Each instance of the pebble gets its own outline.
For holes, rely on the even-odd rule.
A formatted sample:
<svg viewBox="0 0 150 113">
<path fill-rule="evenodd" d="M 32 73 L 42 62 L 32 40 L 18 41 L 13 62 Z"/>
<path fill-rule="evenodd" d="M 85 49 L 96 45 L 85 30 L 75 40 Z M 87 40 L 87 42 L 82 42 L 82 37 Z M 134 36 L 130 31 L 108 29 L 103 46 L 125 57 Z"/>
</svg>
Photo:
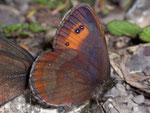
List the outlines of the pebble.
<svg viewBox="0 0 150 113">
<path fill-rule="evenodd" d="M 116 19 L 117 18 L 119 20 L 123 20 L 125 16 L 125 13 L 121 12 L 122 13 L 110 12 L 112 13 L 107 16 L 103 18 L 99 17 L 101 18 L 101 22 L 105 24 L 106 24 L 111 21 Z"/>
<path fill-rule="evenodd" d="M 145 102 L 145 97 L 143 95 L 140 95 L 133 97 L 133 101 L 138 104 L 141 104 Z"/>
<path fill-rule="evenodd" d="M 29 5 L 28 7 L 28 1 L 30 0 L 5 0 L 8 5 L 18 9 L 22 12 L 24 12 L 28 9 Z"/>
<path fill-rule="evenodd" d="M 150 6 L 149 8 L 150 3 L 150 0 L 136 0 L 132 7 L 131 9 L 130 7 L 130 9 L 126 15 L 126 16 L 125 18 L 129 21 L 138 25 L 143 28 L 144 27 L 148 26 L 150 24 L 149 19 L 150 21 L 150 14 L 149 16 L 150 12 Z"/>
<path fill-rule="evenodd" d="M 150 113 L 150 107 L 148 107 L 148 112 Z"/>
<path fill-rule="evenodd" d="M 51 29 L 53 30 L 48 30 L 45 35 L 44 40 L 44 41 L 46 44 L 52 42 L 53 38 L 54 39 L 56 32 L 57 29 Z"/>
<path fill-rule="evenodd" d="M 127 104 L 131 110 L 132 109 L 135 107 L 138 107 L 138 104 L 134 103 L 132 100 L 128 100 Z"/>
<path fill-rule="evenodd" d="M 146 74 L 144 75 L 149 75 L 150 77 L 150 66 L 146 66 L 144 70 L 142 71 Z"/>
<path fill-rule="evenodd" d="M 114 98 L 120 96 L 120 94 L 118 90 L 114 87 L 104 96 L 108 97 L 112 95 L 113 95 Z"/>
<path fill-rule="evenodd" d="M 139 70 L 144 69 L 145 65 L 146 63 L 147 65 L 147 61 L 144 56 L 138 55 L 140 54 L 137 54 L 133 55 L 129 61 L 128 61 L 126 65 L 127 65 L 127 66 L 130 70 L 135 71 Z"/>
<path fill-rule="evenodd" d="M 145 100 L 144 104 L 148 106 L 150 106 L 150 100 L 149 99 L 145 99 Z"/>
<path fill-rule="evenodd" d="M 14 25 L 19 23 L 24 22 L 25 19 L 24 18 L 17 9 L 14 8 L 9 6 L 4 5 L 0 5 L 0 24 L 3 24 L 7 26 L 8 25 Z"/>
<path fill-rule="evenodd" d="M 127 90 L 131 90 L 130 84 L 129 86 L 128 84 L 125 86 Z"/>
<path fill-rule="evenodd" d="M 139 106 L 139 111 L 137 112 L 142 113 L 150 113 L 148 107 L 143 106 Z"/>
<path fill-rule="evenodd" d="M 138 113 L 139 109 L 138 107 L 133 107 L 133 113 Z"/>
<path fill-rule="evenodd" d="M 127 95 L 127 93 L 125 88 L 126 87 L 121 84 L 122 83 L 117 83 L 119 84 L 116 84 L 116 89 L 118 89 L 118 90 L 121 94 L 122 95 Z"/>
</svg>

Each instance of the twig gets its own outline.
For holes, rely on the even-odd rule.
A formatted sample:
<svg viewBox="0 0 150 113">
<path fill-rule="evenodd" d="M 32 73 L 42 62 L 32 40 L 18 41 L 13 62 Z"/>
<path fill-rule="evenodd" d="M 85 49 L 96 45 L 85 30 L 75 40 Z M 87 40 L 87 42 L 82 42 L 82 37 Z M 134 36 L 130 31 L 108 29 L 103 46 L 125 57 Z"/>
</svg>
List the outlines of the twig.
<svg viewBox="0 0 150 113">
<path fill-rule="evenodd" d="M 60 10 L 64 9 L 68 4 L 68 0 L 66 0 L 64 4 L 58 7 L 53 11 L 52 12 L 53 15 L 57 14 Z"/>
</svg>

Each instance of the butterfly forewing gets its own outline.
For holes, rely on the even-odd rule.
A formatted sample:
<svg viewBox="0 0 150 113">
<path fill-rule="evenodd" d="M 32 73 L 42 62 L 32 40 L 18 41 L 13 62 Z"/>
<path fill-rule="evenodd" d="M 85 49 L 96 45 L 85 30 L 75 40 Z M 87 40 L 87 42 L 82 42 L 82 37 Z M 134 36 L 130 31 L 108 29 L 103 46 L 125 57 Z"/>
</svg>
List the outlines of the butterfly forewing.
<svg viewBox="0 0 150 113">
<path fill-rule="evenodd" d="M 27 85 L 27 80 L 29 77 L 28 78 L 29 68 L 30 68 L 33 61 L 33 57 L 27 52 L 22 48 L 8 40 L 4 38 L 0 37 L 0 105 L 4 103 L 22 93 L 25 89 Z"/>
<path fill-rule="evenodd" d="M 54 47 L 58 48 L 65 47 L 74 49 L 78 51 L 84 55 L 87 59 L 89 61 L 90 65 L 93 65 L 99 72 L 99 80 L 100 82 L 102 78 L 103 80 L 103 76 L 108 77 L 109 77 L 109 73 L 110 67 L 107 49 L 104 34 L 102 28 L 97 16 L 95 14 L 91 8 L 87 5 L 81 5 L 71 10 L 66 16 L 61 23 L 61 24 L 58 30 L 55 38 Z"/>
</svg>

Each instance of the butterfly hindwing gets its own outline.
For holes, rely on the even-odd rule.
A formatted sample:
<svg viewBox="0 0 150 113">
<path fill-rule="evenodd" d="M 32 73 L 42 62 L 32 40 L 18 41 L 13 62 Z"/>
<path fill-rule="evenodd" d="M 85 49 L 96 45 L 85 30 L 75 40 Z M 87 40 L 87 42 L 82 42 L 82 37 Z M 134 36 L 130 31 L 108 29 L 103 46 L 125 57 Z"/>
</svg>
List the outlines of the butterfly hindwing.
<svg viewBox="0 0 150 113">
<path fill-rule="evenodd" d="M 3 104 L 9 100 L 10 100 L 22 93 L 25 89 L 27 85 L 27 80 L 29 77 L 28 78 L 29 68 L 30 68 L 33 61 L 33 58 L 29 53 L 19 46 L 8 40 L 4 38 L 0 37 L 0 105 Z"/>
<path fill-rule="evenodd" d="M 96 76 L 91 76 L 91 74 L 95 75 L 99 73 L 92 66 L 88 64 L 88 62 L 84 57 L 83 55 L 79 54 L 76 50 L 68 49 L 60 49 L 53 51 L 54 52 L 48 51 L 46 52 L 40 56 L 38 58 L 34 63 L 31 73 L 30 78 L 30 85 L 32 92 L 34 92 L 35 97 L 42 101 L 42 100 L 46 103 L 50 105 L 60 106 L 71 105 L 77 105 L 81 104 L 89 99 L 90 99 L 90 92 L 92 92 L 98 83 Z"/>
</svg>

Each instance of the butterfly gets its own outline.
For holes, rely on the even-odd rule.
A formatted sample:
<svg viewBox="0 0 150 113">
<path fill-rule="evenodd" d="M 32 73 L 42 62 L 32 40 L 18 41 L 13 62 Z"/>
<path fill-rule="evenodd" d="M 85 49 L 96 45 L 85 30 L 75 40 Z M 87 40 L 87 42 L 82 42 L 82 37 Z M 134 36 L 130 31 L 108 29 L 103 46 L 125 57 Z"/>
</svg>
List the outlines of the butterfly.
<svg viewBox="0 0 150 113">
<path fill-rule="evenodd" d="M 28 84 L 29 75 L 29 71 L 32 63 L 33 63 L 34 59 L 33 58 L 26 50 L 22 48 L 18 45 L 12 42 L 5 38 L 1 37 L 0 38 L 0 105 L 1 105 L 14 98 L 22 93 L 23 93 L 26 88 Z"/>
<path fill-rule="evenodd" d="M 31 90 L 35 98 L 41 102 L 51 106 L 77 106 L 82 104 L 86 102 L 92 98 L 102 97 L 107 90 L 112 87 L 113 81 L 110 75 L 110 65 L 106 43 L 104 33 L 98 18 L 89 5 L 79 5 L 69 11 L 64 17 L 58 28 L 55 38 L 54 37 L 53 50 L 51 51 L 47 51 L 43 53 L 39 56 L 37 58 L 33 64 L 30 73 L 30 77 L 29 81 Z M 99 90 L 97 95 L 93 94 L 93 92 L 97 92 L 97 86 Z"/>
</svg>

